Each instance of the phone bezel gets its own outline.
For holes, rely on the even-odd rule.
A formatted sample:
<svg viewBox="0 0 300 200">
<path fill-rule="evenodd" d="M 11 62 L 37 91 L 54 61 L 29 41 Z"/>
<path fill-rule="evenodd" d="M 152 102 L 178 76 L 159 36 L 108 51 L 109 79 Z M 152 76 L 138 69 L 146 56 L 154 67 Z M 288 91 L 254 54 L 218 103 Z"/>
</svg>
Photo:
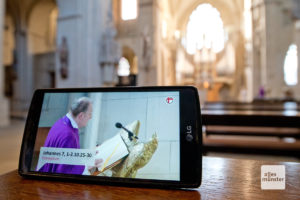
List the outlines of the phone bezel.
<svg viewBox="0 0 300 200">
<path fill-rule="evenodd" d="M 25 127 L 20 155 L 18 172 L 21 176 L 65 180 L 77 180 L 100 183 L 104 184 L 132 186 L 153 187 L 176 188 L 192 188 L 199 187 L 201 183 L 202 169 L 202 129 L 200 107 L 199 99 L 197 89 L 191 86 L 166 86 L 162 87 L 124 87 L 102 88 L 74 88 L 52 89 L 46 89 L 36 90 L 33 96 L 30 108 L 28 114 Z M 63 174 L 55 174 L 30 171 L 32 157 L 42 105 L 43 99 L 45 93 L 87 92 L 158 92 L 160 91 L 178 91 L 180 94 L 180 172 L 180 181 L 146 179 L 121 178 L 113 177 L 105 177 Z M 192 129 L 191 131 L 194 139 L 192 141 L 188 141 L 186 137 L 188 133 L 186 127 L 191 125 Z"/>
</svg>

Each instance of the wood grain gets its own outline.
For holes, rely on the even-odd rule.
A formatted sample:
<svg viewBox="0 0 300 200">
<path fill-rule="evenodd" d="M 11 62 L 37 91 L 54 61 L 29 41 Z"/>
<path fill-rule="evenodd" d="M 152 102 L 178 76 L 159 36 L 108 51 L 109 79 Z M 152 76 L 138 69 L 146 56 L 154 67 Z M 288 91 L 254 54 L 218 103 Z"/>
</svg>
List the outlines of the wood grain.
<svg viewBox="0 0 300 200">
<path fill-rule="evenodd" d="M 107 186 L 92 184 L 85 184 L 66 182 L 24 179 L 18 175 L 16 170 L 1 176 L 0 177 L 0 199 L 28 199 L 32 200 L 37 199 L 69 199 L 73 200 L 80 199 L 128 199 L 132 200 L 137 199 L 199 199 L 253 199 L 257 200 L 262 199 L 300 199 L 300 163 L 285 163 L 250 160 L 227 159 L 223 158 L 204 157 L 203 162 L 203 175 L 201 187 L 193 190 L 170 190 L 126 187 Z M 281 164 L 286 166 L 286 190 L 261 190 L 260 182 L 261 172 L 261 165 L 268 164 Z"/>
</svg>

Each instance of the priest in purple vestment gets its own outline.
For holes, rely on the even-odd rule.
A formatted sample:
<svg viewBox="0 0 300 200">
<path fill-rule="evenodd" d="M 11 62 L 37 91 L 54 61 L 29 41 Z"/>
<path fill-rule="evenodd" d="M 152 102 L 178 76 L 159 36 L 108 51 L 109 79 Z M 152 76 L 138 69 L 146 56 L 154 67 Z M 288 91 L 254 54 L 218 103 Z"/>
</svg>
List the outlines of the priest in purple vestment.
<svg viewBox="0 0 300 200">
<path fill-rule="evenodd" d="M 78 129 L 86 126 L 88 122 L 92 116 L 92 103 L 90 99 L 86 97 L 83 97 L 76 100 L 72 105 L 69 113 L 68 113 L 57 121 L 55 123 L 51 128 L 45 141 L 44 147 L 70 148 L 74 148 L 79 149 L 80 145 Z M 56 164 L 52 164 L 46 163 L 39 171 L 41 172 L 56 173 L 73 174 L 77 174 L 81 175 L 85 169 L 85 165 L 76 165 Z"/>
</svg>

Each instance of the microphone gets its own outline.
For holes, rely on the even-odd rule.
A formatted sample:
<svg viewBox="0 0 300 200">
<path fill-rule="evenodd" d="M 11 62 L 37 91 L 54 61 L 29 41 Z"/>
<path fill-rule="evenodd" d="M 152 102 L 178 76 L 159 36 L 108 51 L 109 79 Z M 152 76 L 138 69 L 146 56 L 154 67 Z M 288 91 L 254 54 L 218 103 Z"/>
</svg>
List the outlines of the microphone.
<svg viewBox="0 0 300 200">
<path fill-rule="evenodd" d="M 137 135 L 136 137 L 135 134 L 130 131 L 124 127 L 121 123 L 118 122 L 114 125 L 118 128 L 121 128 L 127 132 L 129 136 L 130 141 L 134 140 L 133 139 L 133 137 L 136 139 L 138 139 Z"/>
</svg>

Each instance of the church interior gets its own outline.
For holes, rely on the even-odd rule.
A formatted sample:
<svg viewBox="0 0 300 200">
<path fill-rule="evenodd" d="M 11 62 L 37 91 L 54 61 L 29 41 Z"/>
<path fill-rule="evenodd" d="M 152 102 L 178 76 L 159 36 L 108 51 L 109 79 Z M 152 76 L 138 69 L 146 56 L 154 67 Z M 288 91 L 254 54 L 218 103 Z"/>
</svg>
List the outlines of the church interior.
<svg viewBox="0 0 300 200">
<path fill-rule="evenodd" d="M 300 44 L 300 0 L 294 0 L 175 0 L 91 0 L 87 1 L 77 0 L 0 0 L 0 36 L 1 40 L 0 47 L 0 152 L 10 152 L 11 156 L 1 155 L 8 162 L 0 167 L 2 173 L 17 167 L 19 152 L 25 121 L 33 93 L 38 88 L 120 87 L 125 86 L 193 86 L 198 89 L 202 114 L 204 155 L 253 159 L 264 159 L 284 161 L 300 162 L 300 127 L 299 122 L 300 112 L 300 72 L 299 68 Z"/>
</svg>

